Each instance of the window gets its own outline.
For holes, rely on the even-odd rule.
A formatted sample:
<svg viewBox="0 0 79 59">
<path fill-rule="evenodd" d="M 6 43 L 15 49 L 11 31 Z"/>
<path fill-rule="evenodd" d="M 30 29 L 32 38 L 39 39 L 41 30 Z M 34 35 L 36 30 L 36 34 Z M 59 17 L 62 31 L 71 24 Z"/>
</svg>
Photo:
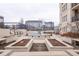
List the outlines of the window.
<svg viewBox="0 0 79 59">
<path fill-rule="evenodd" d="M 65 32 L 67 32 L 67 27 L 64 27 L 63 30 Z"/>
<path fill-rule="evenodd" d="M 67 21 L 67 14 L 65 17 L 65 21 Z"/>
<path fill-rule="evenodd" d="M 62 10 L 63 11 L 67 10 L 67 3 L 63 5 Z"/>
<path fill-rule="evenodd" d="M 63 22 L 67 21 L 67 15 L 62 17 L 62 22 Z"/>
</svg>

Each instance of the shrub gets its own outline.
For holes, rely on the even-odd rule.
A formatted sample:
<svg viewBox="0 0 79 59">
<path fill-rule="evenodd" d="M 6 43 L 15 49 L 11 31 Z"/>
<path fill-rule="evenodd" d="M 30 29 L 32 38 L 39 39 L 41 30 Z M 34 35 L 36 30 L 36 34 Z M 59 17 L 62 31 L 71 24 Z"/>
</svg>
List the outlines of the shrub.
<svg viewBox="0 0 79 59">
<path fill-rule="evenodd" d="M 75 38 L 79 38 L 79 33 L 78 33 L 66 32 L 68 33 L 64 33 L 60 35 L 63 36 Z"/>
</svg>

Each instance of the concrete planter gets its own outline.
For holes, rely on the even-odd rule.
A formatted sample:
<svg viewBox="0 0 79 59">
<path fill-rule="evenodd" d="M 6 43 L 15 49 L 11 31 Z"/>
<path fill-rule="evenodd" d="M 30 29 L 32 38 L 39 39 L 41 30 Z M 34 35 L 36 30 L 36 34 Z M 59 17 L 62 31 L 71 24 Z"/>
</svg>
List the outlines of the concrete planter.
<svg viewBox="0 0 79 59">
<path fill-rule="evenodd" d="M 58 50 L 72 50 L 73 48 L 73 47 L 61 41 L 58 41 L 64 44 L 66 46 L 54 46 L 46 39 L 45 38 L 45 43 L 47 47 L 49 50 L 49 51 Z"/>
<path fill-rule="evenodd" d="M 5 49 L 9 50 L 9 49 L 14 51 L 15 52 L 24 52 L 29 51 L 32 45 L 33 41 L 32 39 L 24 46 L 11 46 L 20 41 L 19 39 L 18 41 L 11 44 L 5 47 Z"/>
</svg>

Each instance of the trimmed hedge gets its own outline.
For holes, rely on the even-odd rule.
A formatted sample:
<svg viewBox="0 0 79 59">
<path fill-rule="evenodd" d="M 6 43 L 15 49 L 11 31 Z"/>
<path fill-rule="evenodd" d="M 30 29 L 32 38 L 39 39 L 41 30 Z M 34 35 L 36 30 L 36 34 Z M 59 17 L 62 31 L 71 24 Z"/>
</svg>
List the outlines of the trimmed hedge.
<svg viewBox="0 0 79 59">
<path fill-rule="evenodd" d="M 66 32 L 68 33 L 61 34 L 61 36 L 65 36 L 75 38 L 79 38 L 79 33 L 78 33 Z"/>
</svg>

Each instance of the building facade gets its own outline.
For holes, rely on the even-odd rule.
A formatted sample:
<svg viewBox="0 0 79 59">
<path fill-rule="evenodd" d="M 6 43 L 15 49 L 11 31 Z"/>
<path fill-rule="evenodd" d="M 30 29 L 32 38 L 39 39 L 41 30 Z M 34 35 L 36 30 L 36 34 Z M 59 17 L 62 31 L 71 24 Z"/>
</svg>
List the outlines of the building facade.
<svg viewBox="0 0 79 59">
<path fill-rule="evenodd" d="M 0 16 L 0 28 L 4 28 L 4 17 L 2 16 Z"/>
<path fill-rule="evenodd" d="M 65 41 L 69 43 L 70 41 L 72 45 L 76 47 L 79 47 L 79 43 L 78 45 L 79 41 L 78 39 L 79 37 L 79 3 L 60 3 L 60 23 L 59 28 L 60 30 L 60 34 L 64 35 L 65 33 L 65 36 L 69 36 L 67 37 L 66 37 Z M 69 38 L 69 39 L 68 40 L 68 38 Z"/>
<path fill-rule="evenodd" d="M 38 20 L 29 20 L 31 21 L 26 21 L 26 26 L 28 30 L 54 30 L 54 22 L 45 22 Z"/>
<path fill-rule="evenodd" d="M 78 27 L 79 23 L 79 3 L 60 3 L 60 34 L 62 34 L 68 32 L 79 32 L 79 25 Z"/>
<path fill-rule="evenodd" d="M 30 21 L 26 21 L 26 25 L 28 30 L 41 30 L 42 26 L 42 21 L 32 20 L 28 20 Z"/>
<path fill-rule="evenodd" d="M 44 30 L 54 30 L 54 23 L 52 22 L 43 22 L 45 23 L 44 26 Z"/>
<path fill-rule="evenodd" d="M 19 23 L 18 21 L 17 28 L 18 29 L 26 29 L 26 24 L 25 26 L 24 21 L 22 17 Z"/>
</svg>

